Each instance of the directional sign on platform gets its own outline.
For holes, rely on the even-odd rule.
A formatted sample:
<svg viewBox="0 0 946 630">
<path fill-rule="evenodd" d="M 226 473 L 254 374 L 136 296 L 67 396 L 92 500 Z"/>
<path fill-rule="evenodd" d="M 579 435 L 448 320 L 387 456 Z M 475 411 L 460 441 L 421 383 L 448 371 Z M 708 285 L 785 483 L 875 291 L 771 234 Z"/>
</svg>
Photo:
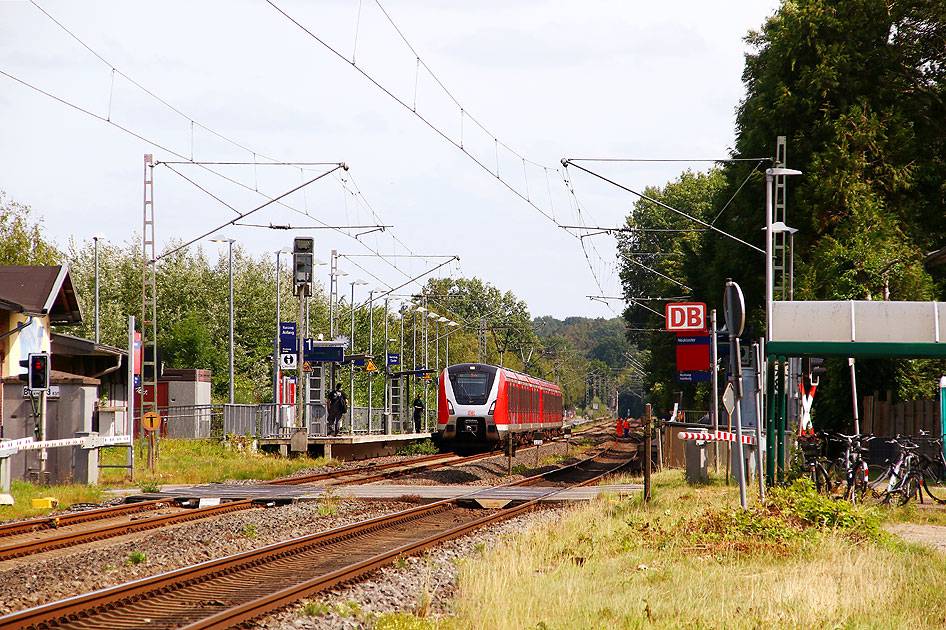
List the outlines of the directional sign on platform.
<svg viewBox="0 0 946 630">
<path fill-rule="evenodd" d="M 343 362 L 343 346 L 338 342 L 331 342 L 319 341 L 311 339 L 305 339 L 303 345 L 303 360 L 311 362 Z"/>
<path fill-rule="evenodd" d="M 295 353 L 297 350 L 297 346 L 296 323 L 292 322 L 280 322 L 280 352 L 284 354 L 287 353 Z"/>
</svg>

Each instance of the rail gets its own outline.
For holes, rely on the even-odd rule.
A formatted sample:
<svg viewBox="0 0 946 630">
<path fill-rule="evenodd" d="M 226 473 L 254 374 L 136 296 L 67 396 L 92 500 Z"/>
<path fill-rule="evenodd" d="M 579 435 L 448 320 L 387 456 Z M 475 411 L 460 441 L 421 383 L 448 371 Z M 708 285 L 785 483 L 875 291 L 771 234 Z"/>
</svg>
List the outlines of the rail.
<svg viewBox="0 0 946 630">
<path fill-rule="evenodd" d="M 564 491 L 566 487 L 552 486 L 537 499 L 480 516 L 478 512 L 455 507 L 449 499 L 295 539 L 75 597 L 12 613 L 0 618 L 0 628 L 57 627 L 61 628 L 182 627 L 205 630 L 232 627 L 249 621 L 300 598 L 360 576 L 404 556 L 413 554 L 486 525 L 518 515 L 535 508 L 540 500 Z M 616 461 L 579 480 L 584 485 L 613 472 L 629 462 Z M 473 496 L 488 489 L 479 488 L 467 496 Z M 551 476 L 553 470 L 530 479 Z M 610 448 L 599 455 L 615 454 Z"/>
</svg>

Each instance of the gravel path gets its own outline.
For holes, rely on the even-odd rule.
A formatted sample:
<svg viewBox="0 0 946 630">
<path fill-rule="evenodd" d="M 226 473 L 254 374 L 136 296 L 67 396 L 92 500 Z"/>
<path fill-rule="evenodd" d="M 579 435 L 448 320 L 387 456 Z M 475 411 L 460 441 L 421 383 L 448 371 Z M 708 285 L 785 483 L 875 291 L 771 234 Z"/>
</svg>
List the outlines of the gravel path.
<svg viewBox="0 0 946 630">
<path fill-rule="evenodd" d="M 888 524 L 885 529 L 909 542 L 921 544 L 929 546 L 941 552 L 946 552 L 946 526 L 905 523 Z"/>
</svg>

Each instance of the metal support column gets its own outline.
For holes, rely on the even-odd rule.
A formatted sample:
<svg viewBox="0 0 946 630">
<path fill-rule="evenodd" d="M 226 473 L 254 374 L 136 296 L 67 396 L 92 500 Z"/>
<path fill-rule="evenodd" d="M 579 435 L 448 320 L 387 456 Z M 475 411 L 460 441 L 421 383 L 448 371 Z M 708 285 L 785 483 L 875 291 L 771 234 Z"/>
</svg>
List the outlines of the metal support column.
<svg viewBox="0 0 946 630">
<path fill-rule="evenodd" d="M 145 401 L 142 394 L 142 403 L 139 410 L 139 417 L 150 411 L 157 412 L 157 353 L 156 342 L 157 336 L 156 307 L 157 303 L 155 225 L 153 187 L 153 160 L 151 154 L 144 154 L 144 194 L 142 244 L 142 318 L 141 325 L 143 357 L 142 362 L 142 388 L 151 387 L 152 401 Z M 133 386 L 129 394 L 135 394 Z M 132 426 L 135 419 L 131 418 Z"/>
<path fill-rule="evenodd" d="M 788 249 L 786 245 L 786 240 L 789 236 L 785 231 L 779 231 L 774 234 L 774 241 L 773 245 L 774 251 L 773 269 L 774 273 L 774 292 L 781 293 L 781 300 L 787 299 L 787 288 L 789 284 L 786 274 L 788 267 Z M 773 208 L 774 212 L 774 222 L 786 222 L 786 175 L 776 175 L 775 179 Z M 786 136 L 777 136 L 777 142 L 775 168 L 786 168 Z"/>
<path fill-rule="evenodd" d="M 767 359 L 765 368 L 767 372 L 766 384 L 765 407 L 767 419 L 766 424 L 766 479 L 769 486 L 774 485 L 775 479 L 776 448 L 775 431 L 775 420 L 776 414 L 775 395 L 776 384 L 775 365 L 773 361 Z"/>
</svg>

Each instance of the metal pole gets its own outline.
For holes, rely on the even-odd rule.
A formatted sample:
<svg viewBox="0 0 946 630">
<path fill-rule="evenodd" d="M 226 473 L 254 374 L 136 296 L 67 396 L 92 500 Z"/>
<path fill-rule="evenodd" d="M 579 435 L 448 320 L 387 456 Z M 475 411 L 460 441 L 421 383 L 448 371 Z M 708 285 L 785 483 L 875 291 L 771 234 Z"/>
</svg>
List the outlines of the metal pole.
<svg viewBox="0 0 946 630">
<path fill-rule="evenodd" d="M 762 364 L 762 347 L 760 343 L 752 343 L 752 350 L 755 385 L 756 437 L 756 472 L 758 479 L 760 501 L 765 499 L 765 494 L 763 477 L 762 438 L 762 418 L 763 414 L 762 397 L 762 383 L 763 379 Z"/>
<path fill-rule="evenodd" d="M 94 342 L 99 345 L 100 341 L 100 311 L 99 288 L 99 270 L 98 247 L 99 236 L 94 236 L 94 276 L 95 320 Z"/>
<path fill-rule="evenodd" d="M 354 386 L 354 363 L 352 359 L 350 363 L 350 434 L 354 434 L 354 411 L 355 407 Z M 354 355 L 355 347 L 354 340 L 355 324 L 354 293 L 355 281 L 351 283 L 351 291 L 352 295 L 351 300 L 351 351 Z"/>
<path fill-rule="evenodd" d="M 306 406 L 305 396 L 306 394 L 303 384 L 304 381 L 303 376 L 302 365 L 298 366 L 296 381 L 296 399 L 297 419 L 304 419 Z M 300 333 L 303 329 L 305 302 L 305 296 L 307 293 L 309 284 L 302 284 L 299 288 L 299 319 L 298 330 Z M 297 353 L 300 360 L 304 355 L 304 335 L 302 334 L 297 334 Z"/>
<path fill-rule="evenodd" d="M 765 326 L 765 339 L 767 343 L 771 338 L 770 331 L 772 311 L 772 304 L 774 299 L 773 290 L 774 281 L 773 258 L 772 224 L 773 187 L 774 174 L 771 168 L 766 171 L 766 188 L 765 219 L 766 223 L 765 238 L 766 259 L 765 264 L 766 315 Z"/>
<path fill-rule="evenodd" d="M 134 414 L 135 410 L 134 393 L 135 359 L 134 337 L 135 327 L 135 316 L 129 316 L 128 321 L 128 357 L 127 380 L 126 423 L 126 432 L 131 441 L 128 451 L 126 462 L 130 470 L 131 480 L 134 481 L 135 446 L 134 441 L 135 434 L 134 429 Z"/>
<path fill-rule="evenodd" d="M 717 434 L 719 430 L 718 413 L 719 406 L 718 379 L 718 365 L 717 328 L 716 309 L 710 310 L 711 332 L 711 373 L 712 391 L 710 417 L 712 425 L 713 433 Z M 718 463 L 719 457 L 719 441 L 714 439 L 714 473 L 718 473 L 719 469 Z"/>
<path fill-rule="evenodd" d="M 776 413 L 777 423 L 777 449 L 776 453 L 777 463 L 777 478 L 780 483 L 785 479 L 785 441 L 786 431 L 785 422 L 787 398 L 786 394 L 787 378 L 787 372 L 788 366 L 783 357 L 778 357 L 777 396 L 777 409 Z"/>
<path fill-rule="evenodd" d="M 775 479 L 776 448 L 775 427 L 775 389 L 776 379 L 774 362 L 766 359 L 766 394 L 764 399 L 767 419 L 766 426 L 766 476 L 768 485 L 774 485 Z"/>
<path fill-rule="evenodd" d="M 424 361 L 425 363 L 424 368 L 425 370 L 429 369 L 429 348 L 428 327 L 429 311 L 425 309 L 423 331 L 424 345 Z M 428 381 L 425 377 L 423 386 L 424 394 L 424 424 L 423 429 L 426 430 L 427 426 L 427 411 L 429 407 Z M 424 300 L 424 307 L 427 308 L 427 299 L 425 295 Z"/>
<path fill-rule="evenodd" d="M 281 308 L 280 291 L 280 260 L 281 250 L 276 250 L 276 333 L 274 349 L 273 386 L 274 417 L 274 421 L 278 421 L 278 405 L 280 404 L 279 395 L 280 366 L 279 361 L 280 339 Z"/>
<path fill-rule="evenodd" d="M 389 382 L 390 368 L 388 360 L 389 342 L 389 298 L 385 296 L 384 307 L 385 314 L 384 319 L 385 323 L 384 332 L 385 339 L 384 344 L 385 351 L 384 353 L 385 377 L 384 400 L 384 419 L 390 418 L 390 387 Z M 387 433 L 387 425 L 385 423 L 384 432 Z"/>
<path fill-rule="evenodd" d="M 335 282 L 337 262 L 337 251 L 333 249 L 331 253 L 330 274 L 330 290 L 329 295 L 330 317 L 330 339 L 334 339 L 335 334 L 334 317 L 334 300 Z"/>
<path fill-rule="evenodd" d="M 652 413 L 651 404 L 647 403 L 645 407 L 644 428 L 644 464 L 643 468 L 644 482 L 644 501 L 648 503 L 651 499 L 651 433 Z"/>
<path fill-rule="evenodd" d="M 232 250 L 233 240 L 229 239 L 228 243 L 229 271 L 229 403 L 234 405 L 234 294 L 233 281 Z"/>
<path fill-rule="evenodd" d="M 368 355 L 373 357 L 373 298 L 374 288 L 369 291 L 369 342 Z M 371 434 L 372 394 L 373 396 L 373 373 L 368 371 L 368 406 L 367 404 L 368 415 L 367 419 L 368 425 L 368 434 Z"/>
<path fill-rule="evenodd" d="M 848 361 L 850 369 L 853 410 L 854 429 L 855 435 L 860 435 L 859 417 L 858 413 L 857 394 L 856 384 L 855 363 L 855 358 L 849 358 Z"/>
<path fill-rule="evenodd" d="M 737 459 L 736 472 L 739 485 L 741 508 L 746 509 L 747 507 L 744 449 L 742 428 L 741 405 L 743 396 L 742 387 L 742 372 L 740 356 L 739 338 L 730 330 L 730 354 L 733 371 L 735 401 L 734 410 L 736 429 L 736 453 Z M 732 305 L 729 312 L 733 312 Z"/>
</svg>

